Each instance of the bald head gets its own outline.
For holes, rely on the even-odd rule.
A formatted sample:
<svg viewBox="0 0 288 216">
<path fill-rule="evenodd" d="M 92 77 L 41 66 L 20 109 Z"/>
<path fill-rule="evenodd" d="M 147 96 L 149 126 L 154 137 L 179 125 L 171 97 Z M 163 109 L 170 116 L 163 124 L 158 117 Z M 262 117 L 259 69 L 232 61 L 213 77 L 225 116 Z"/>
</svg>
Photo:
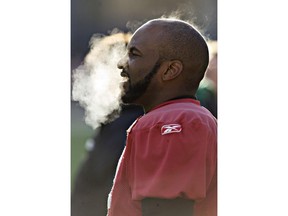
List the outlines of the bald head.
<svg viewBox="0 0 288 216">
<path fill-rule="evenodd" d="M 131 39 L 127 47 L 127 53 L 118 63 L 118 68 L 122 69 L 121 76 L 126 77 L 127 81 L 123 84 L 124 90 L 122 101 L 128 103 L 134 103 L 141 104 L 146 111 L 159 104 L 172 98 L 183 96 L 194 96 L 201 80 L 204 76 L 208 63 L 209 57 L 207 44 L 201 34 L 189 23 L 180 20 L 162 19 L 155 19 L 146 23 L 136 30 Z"/>
<path fill-rule="evenodd" d="M 187 22 L 175 19 L 166 19 L 162 18 L 160 19 L 156 19 L 149 21 L 139 28 L 136 32 L 139 31 L 150 29 L 154 30 L 155 34 L 151 35 L 156 42 L 157 46 L 159 50 L 159 58 L 165 60 L 178 60 L 182 62 L 183 66 L 183 74 L 187 80 L 186 84 L 187 88 L 198 88 L 199 83 L 204 76 L 209 60 L 209 54 L 207 45 L 203 37 L 200 32 L 196 30 L 197 29 Z"/>
</svg>

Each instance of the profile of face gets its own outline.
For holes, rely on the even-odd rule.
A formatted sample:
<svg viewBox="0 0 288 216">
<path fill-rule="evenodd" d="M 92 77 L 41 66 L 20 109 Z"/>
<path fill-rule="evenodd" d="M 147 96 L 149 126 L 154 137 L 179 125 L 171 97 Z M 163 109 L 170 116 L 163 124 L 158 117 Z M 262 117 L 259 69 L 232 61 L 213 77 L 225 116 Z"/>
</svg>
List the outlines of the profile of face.
<svg viewBox="0 0 288 216">
<path fill-rule="evenodd" d="M 144 25 L 135 32 L 130 41 L 127 47 L 127 52 L 125 56 L 119 61 L 118 66 L 119 69 L 122 69 L 121 76 L 127 78 L 127 81 L 123 83 L 123 90 L 124 90 L 122 98 L 123 103 L 136 103 L 141 104 L 141 98 L 146 94 L 147 95 L 153 96 L 150 88 L 153 82 L 155 75 L 161 66 L 161 62 L 159 58 L 159 52 L 157 49 L 157 40 L 150 35 L 155 31 L 157 31 L 157 28 L 149 28 L 149 26 Z"/>
<path fill-rule="evenodd" d="M 125 103 L 131 103 L 135 102 L 146 92 L 148 87 L 151 82 L 152 79 L 157 72 L 160 66 L 160 62 L 156 62 L 153 67 L 143 79 L 133 84 L 130 77 L 129 72 L 125 70 L 122 71 L 121 75 L 128 78 L 128 79 L 124 84 L 124 93 L 122 97 L 122 101 Z"/>
</svg>

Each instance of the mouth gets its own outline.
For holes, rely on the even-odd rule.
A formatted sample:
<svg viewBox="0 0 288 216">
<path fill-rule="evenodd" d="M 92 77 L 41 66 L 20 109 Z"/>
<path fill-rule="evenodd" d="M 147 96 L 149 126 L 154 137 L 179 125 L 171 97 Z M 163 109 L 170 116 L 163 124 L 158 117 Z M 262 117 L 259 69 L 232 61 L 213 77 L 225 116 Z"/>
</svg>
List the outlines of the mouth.
<svg viewBox="0 0 288 216">
<path fill-rule="evenodd" d="M 123 88 L 125 92 L 129 89 L 129 74 L 127 72 L 123 71 L 122 71 L 120 75 L 122 76 L 120 77 L 124 77 L 123 78 L 121 82 Z"/>
<path fill-rule="evenodd" d="M 123 70 L 120 75 L 125 78 L 129 78 L 129 74 L 127 72 Z"/>
</svg>

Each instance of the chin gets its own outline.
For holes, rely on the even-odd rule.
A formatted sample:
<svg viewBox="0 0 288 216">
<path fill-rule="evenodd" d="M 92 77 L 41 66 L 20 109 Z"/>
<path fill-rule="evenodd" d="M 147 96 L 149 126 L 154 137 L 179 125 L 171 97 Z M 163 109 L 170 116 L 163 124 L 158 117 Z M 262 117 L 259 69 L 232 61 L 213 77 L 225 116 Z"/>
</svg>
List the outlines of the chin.
<svg viewBox="0 0 288 216">
<path fill-rule="evenodd" d="M 135 100 L 132 99 L 124 96 L 124 97 L 121 98 L 121 101 L 125 104 L 131 104 L 135 103 Z"/>
<path fill-rule="evenodd" d="M 121 99 L 122 103 L 127 104 L 132 104 L 141 105 L 141 104 L 138 97 L 126 95 L 123 95 Z"/>
</svg>

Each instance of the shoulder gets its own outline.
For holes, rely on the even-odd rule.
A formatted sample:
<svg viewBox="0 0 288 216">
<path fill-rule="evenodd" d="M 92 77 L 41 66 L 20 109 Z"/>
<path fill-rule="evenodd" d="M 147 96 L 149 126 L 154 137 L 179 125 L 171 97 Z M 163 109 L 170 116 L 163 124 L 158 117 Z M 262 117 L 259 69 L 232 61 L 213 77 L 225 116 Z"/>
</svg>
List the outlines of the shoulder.
<svg viewBox="0 0 288 216">
<path fill-rule="evenodd" d="M 191 103 L 173 103 L 161 107 L 150 112 L 142 117 L 138 122 L 136 126 L 137 129 L 150 129 L 158 125 L 158 126 L 170 124 L 179 124 L 184 125 L 191 124 L 196 125 L 194 124 L 201 125 L 215 125 L 216 127 L 217 122 L 211 113 L 205 108 L 197 104 Z"/>
</svg>

